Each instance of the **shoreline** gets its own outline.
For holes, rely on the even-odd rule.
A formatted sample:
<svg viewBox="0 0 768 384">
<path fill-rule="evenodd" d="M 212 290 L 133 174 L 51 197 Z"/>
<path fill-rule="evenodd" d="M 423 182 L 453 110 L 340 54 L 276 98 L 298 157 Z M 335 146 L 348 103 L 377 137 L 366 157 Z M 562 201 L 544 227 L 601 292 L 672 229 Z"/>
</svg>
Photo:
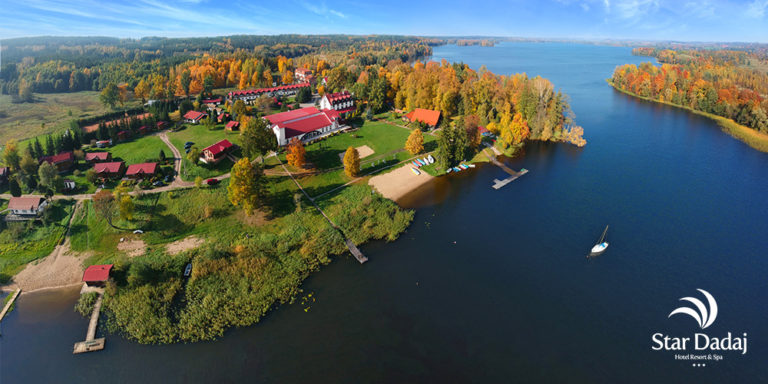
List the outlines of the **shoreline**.
<svg viewBox="0 0 768 384">
<path fill-rule="evenodd" d="M 420 187 L 432 181 L 437 178 L 422 170 L 421 174 L 417 175 L 412 172 L 407 162 L 402 166 L 389 172 L 371 177 L 368 181 L 368 184 L 385 198 L 391 200 L 396 203 L 402 198 L 411 192 L 416 190 Z"/>
<path fill-rule="evenodd" d="M 768 153 L 768 135 L 760 132 L 756 130 L 740 124 L 731 119 L 721 116 L 702 111 L 696 110 L 689 107 L 675 104 L 638 95 L 632 92 L 619 88 L 610 79 L 606 79 L 607 83 L 614 89 L 627 95 L 647 101 L 666 105 L 684 110 L 714 120 L 720 126 L 722 131 L 739 140 L 746 144 L 752 148 L 761 152 Z"/>
</svg>

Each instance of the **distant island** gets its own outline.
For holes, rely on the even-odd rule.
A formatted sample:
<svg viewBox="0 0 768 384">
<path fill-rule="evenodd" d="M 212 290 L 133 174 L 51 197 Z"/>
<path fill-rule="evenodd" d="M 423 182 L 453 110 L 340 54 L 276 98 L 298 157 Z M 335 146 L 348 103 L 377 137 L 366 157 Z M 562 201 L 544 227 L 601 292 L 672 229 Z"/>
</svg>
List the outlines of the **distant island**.
<svg viewBox="0 0 768 384">
<path fill-rule="evenodd" d="M 742 50 L 722 49 L 670 49 L 650 47 L 634 48 L 633 54 L 657 58 L 662 64 L 659 68 L 648 62 L 639 66 L 628 64 L 617 67 L 609 81 L 612 86 L 621 91 L 644 99 L 680 107 L 716 120 L 724 130 L 758 150 L 768 153 L 768 53 L 762 45 L 752 49 L 746 47 Z"/>
</svg>

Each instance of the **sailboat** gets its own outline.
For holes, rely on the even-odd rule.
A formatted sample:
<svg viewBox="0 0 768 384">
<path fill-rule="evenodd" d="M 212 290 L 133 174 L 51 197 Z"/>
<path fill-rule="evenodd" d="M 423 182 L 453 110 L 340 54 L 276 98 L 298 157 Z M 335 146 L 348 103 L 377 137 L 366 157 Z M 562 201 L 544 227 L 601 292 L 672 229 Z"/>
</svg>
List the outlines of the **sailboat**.
<svg viewBox="0 0 768 384">
<path fill-rule="evenodd" d="M 606 234 L 608 229 L 608 225 L 607 225 L 599 240 L 596 245 L 593 246 L 591 250 L 591 255 L 596 255 L 600 254 L 606 250 L 609 244 L 609 243 L 605 241 Z"/>
</svg>

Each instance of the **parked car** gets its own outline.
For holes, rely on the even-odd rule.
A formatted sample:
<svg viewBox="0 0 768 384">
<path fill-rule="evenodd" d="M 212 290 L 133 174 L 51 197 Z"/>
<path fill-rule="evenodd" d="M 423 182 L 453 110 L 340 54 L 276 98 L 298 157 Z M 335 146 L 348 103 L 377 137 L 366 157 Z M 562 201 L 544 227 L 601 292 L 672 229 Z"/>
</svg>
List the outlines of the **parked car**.
<svg viewBox="0 0 768 384">
<path fill-rule="evenodd" d="M 194 142 L 189 141 L 187 142 L 186 142 L 184 146 L 186 147 L 190 147 L 190 146 L 194 145 Z"/>
<path fill-rule="evenodd" d="M 220 180 L 215 178 L 211 178 L 206 180 L 207 185 L 216 185 L 220 183 Z"/>
<path fill-rule="evenodd" d="M 161 182 L 163 181 L 157 180 L 159 181 L 155 181 L 152 185 L 156 187 L 166 186 L 165 185 L 165 183 Z"/>
<path fill-rule="evenodd" d="M 143 234 L 144 232 L 142 230 L 138 229 L 136 230 L 134 230 L 133 233 L 136 234 Z"/>
<path fill-rule="evenodd" d="M 169 183 L 173 181 L 174 180 L 174 176 L 172 175 L 167 175 L 166 177 L 165 175 L 164 181 L 167 183 Z"/>
</svg>

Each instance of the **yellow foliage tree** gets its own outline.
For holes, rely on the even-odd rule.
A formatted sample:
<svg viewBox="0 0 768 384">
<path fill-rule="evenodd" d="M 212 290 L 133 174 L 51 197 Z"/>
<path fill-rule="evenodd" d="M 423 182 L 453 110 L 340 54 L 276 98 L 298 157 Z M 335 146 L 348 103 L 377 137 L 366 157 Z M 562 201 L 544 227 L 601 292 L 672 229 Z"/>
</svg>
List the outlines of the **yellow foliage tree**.
<svg viewBox="0 0 768 384">
<path fill-rule="evenodd" d="M 295 137 L 290 140 L 287 150 L 286 158 L 289 164 L 302 169 L 305 164 L 306 160 L 305 161 L 306 151 L 302 142 L 297 138 Z"/>
<path fill-rule="evenodd" d="M 354 147 L 350 146 L 346 151 L 343 160 L 345 170 L 345 174 L 350 177 L 355 177 L 359 174 L 360 170 L 360 160 L 358 151 Z"/>
<path fill-rule="evenodd" d="M 423 135 L 420 129 L 413 129 L 407 140 L 405 144 L 405 148 L 410 154 L 414 155 L 418 154 L 424 151 L 424 140 Z"/>
<path fill-rule="evenodd" d="M 253 210 L 258 207 L 258 204 L 261 193 L 261 176 L 260 169 L 255 168 L 247 157 L 243 157 L 234 164 L 231 170 L 230 182 L 228 188 L 228 198 L 233 205 L 242 207 L 247 215 L 252 214 Z"/>
<path fill-rule="evenodd" d="M 292 84 L 294 81 L 294 77 L 293 72 L 288 71 L 283 74 L 282 79 L 283 84 Z"/>
<path fill-rule="evenodd" d="M 136 97 L 140 98 L 144 101 L 149 98 L 150 90 L 150 86 L 148 82 L 147 82 L 143 79 L 142 78 L 134 89 L 134 93 Z"/>
</svg>

